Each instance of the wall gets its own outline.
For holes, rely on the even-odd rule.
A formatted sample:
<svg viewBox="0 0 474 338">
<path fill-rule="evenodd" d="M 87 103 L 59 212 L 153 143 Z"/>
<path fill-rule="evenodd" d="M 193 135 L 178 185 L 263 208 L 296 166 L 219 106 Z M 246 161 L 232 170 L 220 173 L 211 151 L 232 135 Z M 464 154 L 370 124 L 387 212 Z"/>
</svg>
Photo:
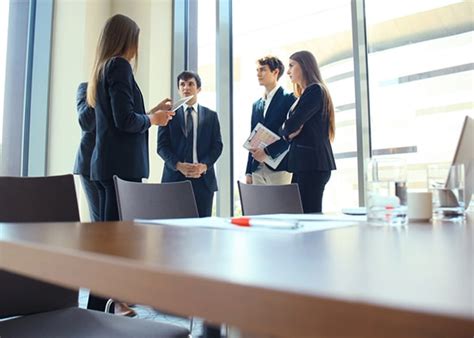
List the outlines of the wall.
<svg viewBox="0 0 474 338">
<path fill-rule="evenodd" d="M 100 31 L 108 17 L 116 13 L 128 15 L 136 21 L 141 28 L 140 41 L 139 60 L 136 78 L 144 96 L 146 109 L 150 109 L 162 99 L 170 95 L 171 48 L 172 44 L 172 0 L 140 0 L 136 1 L 118 0 L 85 0 L 79 1 L 55 0 L 53 25 L 50 100 L 48 144 L 47 175 L 71 173 L 81 135 L 75 108 L 75 99 L 77 87 L 80 82 L 87 81 L 92 65 L 97 41 Z M 156 127 L 151 127 L 150 132 L 150 182 L 159 182 L 161 175 L 163 164 L 156 153 Z M 87 205 L 79 185 L 78 187 L 82 220 L 88 219 Z"/>
</svg>

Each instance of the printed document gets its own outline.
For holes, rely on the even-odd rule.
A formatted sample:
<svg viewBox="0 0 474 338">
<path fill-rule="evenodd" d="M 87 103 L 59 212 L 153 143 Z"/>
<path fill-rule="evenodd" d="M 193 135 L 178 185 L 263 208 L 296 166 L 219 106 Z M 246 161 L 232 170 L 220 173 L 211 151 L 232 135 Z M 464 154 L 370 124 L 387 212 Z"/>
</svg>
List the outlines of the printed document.
<svg viewBox="0 0 474 338">
<path fill-rule="evenodd" d="M 314 221 L 309 221 L 303 218 L 299 221 L 300 215 L 293 215 L 293 220 L 298 220 L 300 227 L 293 229 L 272 228 L 271 226 L 265 227 L 244 227 L 231 224 L 230 219 L 221 217 L 190 218 L 176 219 L 135 219 L 133 223 L 140 224 L 144 224 L 163 225 L 180 227 L 217 229 L 224 230 L 229 230 L 245 232 L 263 232 L 272 233 L 295 234 L 319 231 L 331 230 L 346 227 L 356 226 L 360 224 L 356 221 L 352 221 L 348 220 L 344 221 L 326 221 L 322 220 Z M 272 221 L 267 215 L 267 220 Z M 273 218 L 274 215 L 269 215 Z"/>
<path fill-rule="evenodd" d="M 281 137 L 270 130 L 260 123 L 258 123 L 252 131 L 245 143 L 242 146 L 248 150 L 258 148 L 262 149 L 275 142 L 281 139 Z M 272 158 L 271 156 L 267 156 L 265 163 L 269 165 L 271 168 L 276 169 L 283 159 L 288 152 L 289 148 L 284 151 L 276 158 Z"/>
</svg>

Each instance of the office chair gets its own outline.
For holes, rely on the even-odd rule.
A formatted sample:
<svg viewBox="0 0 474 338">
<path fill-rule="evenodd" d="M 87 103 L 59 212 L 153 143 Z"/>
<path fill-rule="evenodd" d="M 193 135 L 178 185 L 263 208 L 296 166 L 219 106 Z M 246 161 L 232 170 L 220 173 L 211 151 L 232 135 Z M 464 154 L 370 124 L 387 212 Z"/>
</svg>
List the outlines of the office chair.
<svg viewBox="0 0 474 338">
<path fill-rule="evenodd" d="M 114 178 L 120 220 L 131 220 L 139 218 L 144 219 L 163 219 L 199 217 L 198 211 L 194 195 L 192 186 L 190 181 L 157 184 L 133 182 L 125 181 L 114 175 Z"/>
<path fill-rule="evenodd" d="M 255 215 L 281 213 L 303 213 L 302 203 L 298 186 L 296 183 L 283 185 L 260 185 L 248 184 L 238 181 L 239 192 L 243 215 Z"/>
<path fill-rule="evenodd" d="M 1 338 L 38 336 L 49 337 L 87 337 L 91 336 L 98 337 L 106 336 L 113 337 L 187 337 L 189 333 L 187 329 L 168 324 L 164 324 L 145 320 L 133 319 L 111 315 L 105 313 L 78 308 L 78 291 L 65 288 L 15 274 L 0 269 L 0 320 L 0 334 Z M 0 177 L 0 222 L 79 222 L 79 214 L 73 176 L 69 175 L 45 177 Z"/>
<path fill-rule="evenodd" d="M 125 181 L 114 175 L 114 179 L 120 220 L 147 219 L 161 219 L 188 218 L 199 217 L 198 211 L 191 182 L 189 181 L 166 183 L 156 184 Z M 192 333 L 194 319 L 191 316 L 189 329 Z"/>
</svg>

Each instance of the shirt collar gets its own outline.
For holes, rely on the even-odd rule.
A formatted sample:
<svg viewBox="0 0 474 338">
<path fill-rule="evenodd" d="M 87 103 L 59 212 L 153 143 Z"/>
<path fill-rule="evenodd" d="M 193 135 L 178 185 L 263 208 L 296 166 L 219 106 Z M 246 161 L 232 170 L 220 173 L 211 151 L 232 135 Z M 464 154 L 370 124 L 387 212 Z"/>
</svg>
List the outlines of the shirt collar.
<svg viewBox="0 0 474 338">
<path fill-rule="evenodd" d="M 191 106 L 197 114 L 198 110 L 198 102 L 195 103 L 195 104 Z M 185 112 L 190 106 L 186 104 L 185 104 L 183 106 Z"/>
<path fill-rule="evenodd" d="M 272 89 L 267 95 L 265 99 L 265 95 L 264 93 L 263 99 L 268 101 L 272 99 L 276 92 L 280 87 L 279 85 L 276 85 L 274 89 Z"/>
</svg>

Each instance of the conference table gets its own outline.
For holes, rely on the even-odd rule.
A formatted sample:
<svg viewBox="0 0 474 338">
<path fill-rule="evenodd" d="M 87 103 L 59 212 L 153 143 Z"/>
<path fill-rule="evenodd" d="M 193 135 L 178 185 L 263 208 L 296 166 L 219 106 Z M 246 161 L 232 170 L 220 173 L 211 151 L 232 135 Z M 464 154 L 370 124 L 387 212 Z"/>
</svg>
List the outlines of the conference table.
<svg viewBox="0 0 474 338">
<path fill-rule="evenodd" d="M 277 231 L 259 232 L 156 225 L 143 225 L 124 221 L 99 223 L 0 223 L 0 268 L 10 271 L 71 288 L 86 287 L 99 294 L 136 304 L 146 304 L 177 315 L 201 317 L 213 323 L 224 323 L 255 335 L 282 337 L 470 337 L 474 336 L 473 224 L 415 223 L 403 228 L 374 227 L 360 221 L 351 226 L 331 230 L 292 234 Z"/>
</svg>

